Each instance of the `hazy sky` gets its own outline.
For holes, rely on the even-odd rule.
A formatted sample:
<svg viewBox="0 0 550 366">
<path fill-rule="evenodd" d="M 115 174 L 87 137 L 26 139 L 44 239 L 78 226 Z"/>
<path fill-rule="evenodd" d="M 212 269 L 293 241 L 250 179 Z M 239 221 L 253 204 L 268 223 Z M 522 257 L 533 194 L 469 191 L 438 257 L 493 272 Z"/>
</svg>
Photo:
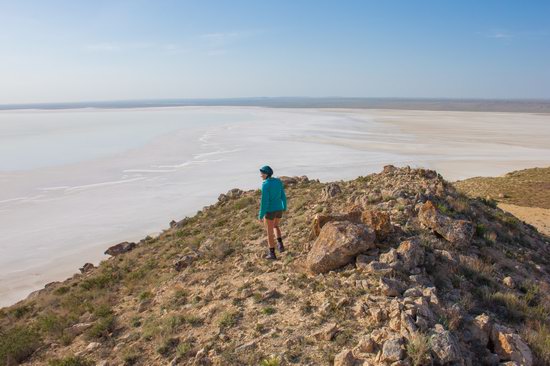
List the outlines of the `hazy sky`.
<svg viewBox="0 0 550 366">
<path fill-rule="evenodd" d="M 439 97 L 524 98 L 550 98 L 550 1 L 521 0 L 347 1 L 299 0 L 153 1 L 139 0 L 117 1 L 54 1 L 0 0 L 0 104 L 9 103 L 174 98 L 283 96 Z"/>
</svg>

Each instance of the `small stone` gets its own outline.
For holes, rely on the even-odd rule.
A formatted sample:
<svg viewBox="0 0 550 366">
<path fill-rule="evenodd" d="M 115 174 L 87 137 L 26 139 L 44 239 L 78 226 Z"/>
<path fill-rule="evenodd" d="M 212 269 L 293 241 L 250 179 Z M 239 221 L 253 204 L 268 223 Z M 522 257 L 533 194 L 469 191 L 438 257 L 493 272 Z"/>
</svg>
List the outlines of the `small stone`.
<svg viewBox="0 0 550 366">
<path fill-rule="evenodd" d="M 369 312 L 374 322 L 379 323 L 385 320 L 386 318 L 386 311 L 380 308 L 371 308 L 370 307 Z"/>
<path fill-rule="evenodd" d="M 331 323 L 327 325 L 322 329 L 314 334 L 314 337 L 319 340 L 323 340 L 328 341 L 332 340 L 335 335 L 338 331 L 338 328 L 336 323 Z"/>
<path fill-rule="evenodd" d="M 356 360 L 351 350 L 347 349 L 344 349 L 334 357 L 334 366 L 354 366 Z"/>
<path fill-rule="evenodd" d="M 382 277 L 379 281 L 379 285 L 381 290 L 384 295 L 393 297 L 398 296 L 403 292 L 404 288 L 404 287 L 403 283 L 397 280 Z"/>
<path fill-rule="evenodd" d="M 86 350 L 87 351 L 89 352 L 94 350 L 100 347 L 101 345 L 100 343 L 96 342 L 92 342 L 87 345 Z"/>
<path fill-rule="evenodd" d="M 516 286 L 515 282 L 512 277 L 508 276 L 503 279 L 503 284 L 509 288 L 514 289 Z"/>
</svg>

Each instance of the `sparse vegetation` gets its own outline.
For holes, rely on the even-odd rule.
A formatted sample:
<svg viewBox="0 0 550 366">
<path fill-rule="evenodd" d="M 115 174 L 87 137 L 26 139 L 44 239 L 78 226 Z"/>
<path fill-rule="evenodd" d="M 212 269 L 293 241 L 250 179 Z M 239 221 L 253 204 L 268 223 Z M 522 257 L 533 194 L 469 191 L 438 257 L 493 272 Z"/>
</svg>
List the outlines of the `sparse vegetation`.
<svg viewBox="0 0 550 366">
<path fill-rule="evenodd" d="M 207 207 L 157 237 L 144 240 L 132 251 L 105 261 L 92 271 L 53 285 L 34 298 L 0 311 L 0 366 L 31 359 L 35 364 L 80 365 L 105 359 L 111 364 L 137 365 L 169 362 L 175 358 L 182 364 L 193 362 L 198 351 L 224 365 L 330 364 L 342 349 L 353 349 L 361 338 L 383 328 L 393 334 L 390 323 L 398 318 L 402 327 L 406 324 L 405 314 L 417 314 L 428 330 L 405 338 L 406 355 L 414 365 L 428 365 L 435 361 L 429 340 L 436 322 L 460 340 L 471 319 L 482 313 L 489 313 L 493 322 L 519 330 L 541 364 L 548 363 L 550 285 L 541 273 L 549 270 L 550 259 L 544 250 L 542 237 L 519 221 L 495 208 L 491 200 L 475 200 L 453 191 L 450 184 L 433 184 L 437 176 L 428 171 L 402 170 L 396 175 L 377 174 L 340 184 L 342 192 L 326 202 L 322 197 L 325 184 L 313 181 L 288 186 L 289 210 L 281 224 L 288 250 L 274 263 L 260 260 L 265 251 L 264 228 L 256 219 L 259 191 L 247 192 Z M 356 202 L 364 209 L 380 210 L 389 214 L 395 230 L 365 253 L 369 260 L 360 267 L 353 263 L 317 276 L 303 271 L 303 263 L 313 242 L 310 238 L 311 221 L 315 214 L 338 215 L 346 213 Z M 432 194 L 438 212 L 454 220 L 468 220 L 474 223 L 475 234 L 468 246 L 457 248 L 432 230 L 417 224 L 417 210 L 433 186 L 446 191 Z M 397 263 L 380 264 L 381 255 L 398 248 L 404 239 L 419 243 L 423 254 L 419 265 L 403 268 L 405 254 L 397 254 Z M 380 282 L 383 278 L 404 284 L 395 297 L 383 295 Z M 101 347 L 86 354 L 86 359 L 73 356 L 90 342 L 99 342 Z M 337 323 L 338 330 L 330 336 L 323 335 L 324 327 Z M 379 335 L 370 357 L 383 347 L 384 337 Z M 192 259 L 177 270 L 174 263 L 185 255 Z M 503 276 L 513 276 L 517 284 L 508 286 L 503 284 Z M 374 322 L 370 309 L 383 309 L 379 319 Z M 469 352 L 481 358 L 480 350 L 472 348 Z M 275 356 L 282 349 L 286 349 L 284 358 Z M 51 342 L 58 345 L 55 351 L 48 347 Z"/>
<path fill-rule="evenodd" d="M 430 341 L 429 336 L 416 332 L 410 338 L 406 348 L 408 356 L 410 357 L 413 365 L 418 366 L 430 364 Z"/>
</svg>

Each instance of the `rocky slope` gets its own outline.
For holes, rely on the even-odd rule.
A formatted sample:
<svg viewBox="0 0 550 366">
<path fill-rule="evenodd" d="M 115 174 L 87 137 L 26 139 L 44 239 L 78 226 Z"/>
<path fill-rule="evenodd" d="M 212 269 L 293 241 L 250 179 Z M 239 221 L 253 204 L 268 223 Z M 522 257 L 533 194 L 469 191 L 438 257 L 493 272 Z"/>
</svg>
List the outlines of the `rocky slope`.
<svg viewBox="0 0 550 366">
<path fill-rule="evenodd" d="M 476 177 L 460 181 L 454 183 L 455 187 L 460 191 L 472 197 L 482 197 L 496 202 L 499 208 L 511 213 L 520 219 L 534 226 L 543 234 L 550 236 L 550 167 L 545 168 L 534 168 L 521 170 L 508 173 L 500 177 Z"/>
<path fill-rule="evenodd" d="M 0 365 L 180 365 L 550 365 L 550 251 L 547 238 L 532 227 L 496 207 L 491 201 L 466 198 L 434 171 L 387 166 L 383 172 L 351 180 L 324 184 L 304 177 L 284 178 L 290 205 L 281 227 L 288 250 L 274 263 L 263 260 L 265 247 L 264 230 L 256 218 L 260 192 L 232 190 L 192 217 L 173 223 L 160 236 L 110 248 L 111 258 L 96 267 L 86 264 L 79 273 L 63 282 L 50 284 L 25 300 L 0 312 Z"/>
</svg>

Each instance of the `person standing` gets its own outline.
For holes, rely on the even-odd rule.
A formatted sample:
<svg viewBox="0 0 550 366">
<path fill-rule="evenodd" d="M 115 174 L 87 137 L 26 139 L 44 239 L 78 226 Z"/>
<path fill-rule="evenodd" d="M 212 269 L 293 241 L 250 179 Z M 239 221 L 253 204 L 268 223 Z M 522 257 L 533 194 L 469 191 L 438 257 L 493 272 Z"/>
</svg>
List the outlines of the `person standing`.
<svg viewBox="0 0 550 366">
<path fill-rule="evenodd" d="M 260 168 L 261 176 L 263 180 L 262 184 L 261 193 L 260 209 L 258 217 L 261 222 L 262 220 L 267 230 L 268 244 L 268 252 L 265 258 L 269 260 L 273 260 L 277 259 L 275 253 L 275 236 L 278 243 L 277 245 L 279 252 L 284 252 L 285 249 L 283 244 L 281 232 L 279 225 L 283 213 L 287 208 L 287 199 L 282 181 L 278 178 L 272 177 L 273 173 L 272 168 L 266 165 Z"/>
</svg>

